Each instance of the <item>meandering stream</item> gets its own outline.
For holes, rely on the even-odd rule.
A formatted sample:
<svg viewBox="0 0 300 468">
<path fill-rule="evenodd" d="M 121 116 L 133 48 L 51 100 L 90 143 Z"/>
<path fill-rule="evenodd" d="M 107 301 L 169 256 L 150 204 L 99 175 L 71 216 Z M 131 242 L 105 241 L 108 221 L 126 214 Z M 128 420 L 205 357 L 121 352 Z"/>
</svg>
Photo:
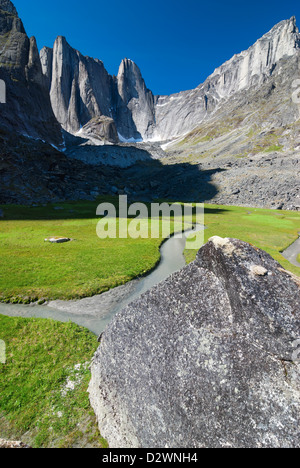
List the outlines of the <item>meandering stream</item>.
<svg viewBox="0 0 300 468">
<path fill-rule="evenodd" d="M 285 250 L 282 254 L 289 262 L 298 267 L 300 267 L 300 263 L 297 259 L 299 254 L 300 254 L 300 236 L 292 245 Z"/>
<path fill-rule="evenodd" d="M 162 244 L 160 251 L 161 255 L 161 260 L 157 267 L 148 275 L 140 279 L 134 280 L 122 286 L 113 289 L 103 294 L 79 300 L 69 301 L 63 301 L 59 300 L 50 302 L 46 306 L 28 305 L 0 304 L 0 314 L 10 316 L 48 318 L 64 322 L 71 321 L 77 324 L 85 327 L 97 335 L 101 334 L 111 320 L 114 315 L 142 294 L 166 278 L 173 273 L 183 268 L 186 264 L 183 252 L 185 248 L 187 238 L 193 232 L 198 232 L 206 228 L 198 224 L 194 230 L 188 230 L 183 234 L 177 234 L 172 237 Z"/>
<path fill-rule="evenodd" d="M 49 303 L 45 306 L 27 305 L 0 304 L 0 314 L 10 316 L 33 317 L 48 318 L 64 322 L 71 321 L 87 328 L 94 333 L 98 335 L 102 333 L 115 314 L 137 298 L 142 294 L 172 274 L 185 266 L 185 261 L 183 253 L 186 243 L 186 239 L 194 230 L 187 230 L 184 235 L 178 234 L 167 240 L 161 247 L 161 260 L 157 267 L 148 275 L 140 279 L 134 280 L 122 286 L 113 289 L 103 294 L 79 300 L 69 301 L 56 300 Z M 300 252 L 300 238 L 281 254 L 293 264 L 300 267 L 297 257 Z M 194 231 L 204 230 L 204 226 L 197 225 Z"/>
</svg>

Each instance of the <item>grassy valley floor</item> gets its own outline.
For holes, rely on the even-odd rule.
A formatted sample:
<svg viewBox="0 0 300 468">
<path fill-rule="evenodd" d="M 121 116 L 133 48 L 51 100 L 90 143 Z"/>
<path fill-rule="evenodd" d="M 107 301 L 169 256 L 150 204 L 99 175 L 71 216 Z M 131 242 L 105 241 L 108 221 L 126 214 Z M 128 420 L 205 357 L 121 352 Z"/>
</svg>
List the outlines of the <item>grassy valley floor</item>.
<svg viewBox="0 0 300 468">
<path fill-rule="evenodd" d="M 150 271 L 158 263 L 160 256 L 159 249 L 163 238 L 149 239 L 99 239 L 96 234 L 96 227 L 99 220 L 96 216 L 96 209 L 99 201 L 111 201 L 116 204 L 117 198 L 105 199 L 94 202 L 67 203 L 42 207 L 3 206 L 4 217 L 0 222 L 1 267 L 0 274 L 0 300 L 14 303 L 53 299 L 73 299 L 91 296 L 127 282 Z M 297 239 L 300 228 L 300 214 L 296 212 L 225 206 L 206 205 L 205 214 L 205 240 L 214 235 L 239 238 L 267 251 L 287 269 L 299 275 L 299 269 L 290 264 L 280 253 Z M 72 238 L 72 242 L 64 244 L 52 244 L 44 242 L 45 238 L 56 235 Z M 194 259 L 197 251 L 186 251 L 187 262 Z"/>
<path fill-rule="evenodd" d="M 159 260 L 159 248 L 163 239 L 112 239 L 100 240 L 96 234 L 97 219 L 95 215 L 98 202 L 67 203 L 44 207 L 28 207 L 6 206 L 1 207 L 5 217 L 0 220 L 0 258 L 1 262 L 0 279 L 0 297 L 2 301 L 21 302 L 59 298 L 64 299 L 78 298 L 96 294 L 126 282 L 152 269 Z M 42 319 L 13 318 L 0 316 L 0 338 L 6 345 L 6 364 L 0 364 L 0 438 L 19 439 L 34 447 L 105 447 L 106 443 L 99 433 L 94 416 L 89 404 L 87 389 L 90 378 L 89 365 L 98 344 L 95 336 L 87 330 L 72 323 L 63 323 Z M 297 239 L 300 228 L 300 214 L 296 212 L 226 206 L 206 205 L 205 216 L 205 242 L 212 236 L 235 237 L 251 243 L 271 254 L 285 268 L 300 276 L 300 269 L 290 264 L 280 253 Z M 72 237 L 73 242 L 62 244 L 45 243 L 44 239 L 52 235 Z M 187 262 L 194 260 L 197 251 L 185 249 Z"/>
<path fill-rule="evenodd" d="M 237 238 L 254 245 L 270 254 L 276 260 L 286 269 L 299 276 L 300 276 L 300 268 L 293 265 L 280 254 L 298 239 L 300 231 L 300 213 L 293 211 L 286 211 L 230 206 L 226 206 L 206 205 L 205 212 L 205 224 L 207 228 L 204 234 L 206 243 L 210 237 L 215 236 Z M 193 250 L 186 250 L 185 255 L 188 263 L 195 259 L 197 251 Z"/>
<path fill-rule="evenodd" d="M 87 389 L 90 378 L 89 366 L 93 355 L 97 348 L 97 339 L 91 332 L 72 323 L 62 323 L 44 319 L 11 318 L 0 315 L 0 338 L 6 343 L 6 364 L 0 363 L 0 438 L 11 440 L 21 440 L 34 448 L 47 447 L 67 448 L 72 447 L 107 447 L 106 442 L 99 433 L 93 412 L 90 407 Z"/>
</svg>

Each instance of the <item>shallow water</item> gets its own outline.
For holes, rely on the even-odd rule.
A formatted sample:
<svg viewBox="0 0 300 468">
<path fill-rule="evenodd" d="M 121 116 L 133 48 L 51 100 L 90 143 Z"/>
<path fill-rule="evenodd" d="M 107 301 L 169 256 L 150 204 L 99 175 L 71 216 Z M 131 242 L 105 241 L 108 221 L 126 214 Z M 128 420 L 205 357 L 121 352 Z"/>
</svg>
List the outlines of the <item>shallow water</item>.
<svg viewBox="0 0 300 468">
<path fill-rule="evenodd" d="M 194 231 L 188 230 L 184 235 L 178 234 L 167 240 L 161 247 L 161 260 L 158 266 L 148 275 L 140 279 L 132 281 L 123 286 L 111 290 L 103 294 L 75 301 L 52 301 L 46 306 L 0 304 L 0 314 L 10 316 L 47 318 L 57 320 L 63 322 L 71 321 L 87 328 L 95 334 L 100 335 L 104 330 L 115 314 L 148 290 L 165 279 L 173 273 L 183 268 L 186 264 L 183 253 L 186 243 L 186 239 Z M 204 226 L 197 225 L 194 232 L 203 230 Z"/>
<path fill-rule="evenodd" d="M 71 321 L 81 326 L 84 326 L 97 335 L 101 334 L 112 319 L 114 315 L 145 292 L 168 277 L 173 273 L 180 270 L 186 265 L 183 253 L 185 246 L 187 237 L 191 234 L 192 230 L 188 230 L 183 236 L 179 234 L 167 240 L 162 246 L 160 250 L 161 254 L 161 260 L 159 264 L 153 272 L 143 278 L 131 281 L 123 286 L 118 287 L 100 295 L 74 301 L 52 301 L 46 306 L 0 304 L 0 314 L 10 316 L 47 318 L 65 322 Z M 296 242 L 281 254 L 292 263 L 300 266 L 296 259 L 300 251 L 300 237 Z M 197 225 L 196 231 L 204 230 L 204 226 Z"/>
<path fill-rule="evenodd" d="M 298 260 L 297 261 L 298 256 L 300 253 L 300 238 L 298 238 L 292 245 L 285 250 L 282 254 L 289 262 L 298 267 L 300 267 L 300 264 Z"/>
</svg>

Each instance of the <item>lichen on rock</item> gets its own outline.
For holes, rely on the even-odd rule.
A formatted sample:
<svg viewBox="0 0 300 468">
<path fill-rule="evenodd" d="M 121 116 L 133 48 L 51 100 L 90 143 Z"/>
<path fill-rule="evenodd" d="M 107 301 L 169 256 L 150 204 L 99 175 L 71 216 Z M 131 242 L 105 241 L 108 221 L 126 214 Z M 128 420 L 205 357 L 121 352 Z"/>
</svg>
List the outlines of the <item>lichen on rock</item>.
<svg viewBox="0 0 300 468">
<path fill-rule="evenodd" d="M 295 343 L 300 336 L 300 286 L 266 253 L 240 240 L 213 238 L 199 250 L 196 261 L 168 278 L 121 311 L 105 330 L 92 364 L 92 377 L 89 388 L 90 400 L 96 414 L 101 432 L 111 447 L 179 448 L 222 447 L 298 447 L 300 443 L 299 431 L 300 415 L 300 362 L 293 360 Z M 252 266 L 259 266 L 259 276 L 250 272 Z"/>
</svg>

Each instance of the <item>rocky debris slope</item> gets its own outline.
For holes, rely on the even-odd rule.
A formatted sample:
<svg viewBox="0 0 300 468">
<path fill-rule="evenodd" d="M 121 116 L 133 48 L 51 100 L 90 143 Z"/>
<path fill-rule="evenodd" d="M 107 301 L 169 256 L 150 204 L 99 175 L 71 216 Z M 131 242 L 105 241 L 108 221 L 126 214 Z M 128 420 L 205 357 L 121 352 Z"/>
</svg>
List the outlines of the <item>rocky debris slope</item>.
<svg viewBox="0 0 300 468">
<path fill-rule="evenodd" d="M 159 145 L 153 145 L 142 143 L 138 144 L 132 143 L 121 143 L 117 145 L 103 145 L 97 146 L 90 144 L 92 140 L 87 140 L 87 143 L 69 147 L 65 154 L 71 159 L 76 159 L 84 162 L 87 164 L 97 166 L 102 165 L 121 168 L 123 169 L 131 167 L 141 162 L 148 163 L 149 171 L 146 184 L 147 186 L 149 182 L 149 176 L 151 180 L 151 163 L 164 158 L 165 154 Z M 132 184 L 137 189 L 136 180 L 130 180 L 124 172 L 124 181 L 127 181 L 127 184 Z M 140 171 L 140 167 L 136 166 L 135 176 L 136 176 L 138 180 L 138 175 Z M 152 196 L 156 196 L 154 192 Z"/>
<path fill-rule="evenodd" d="M 148 144 L 128 144 L 96 146 L 73 146 L 63 154 L 42 142 L 22 137 L 17 139 L 14 134 L 0 133 L 0 203 L 32 204 L 83 199 L 94 200 L 100 195 L 109 195 L 128 194 L 130 201 L 162 199 L 195 202 L 193 201 L 241 206 L 253 206 L 278 209 L 300 210 L 300 190 L 298 173 L 299 161 L 298 155 L 283 155 L 279 152 L 272 154 L 259 154 L 250 158 L 226 158 L 219 162 L 213 159 L 206 159 L 198 163 L 178 162 L 176 157 L 166 157 L 158 145 Z"/>
<path fill-rule="evenodd" d="M 177 165 L 179 170 L 185 165 L 199 169 L 199 178 L 197 182 L 197 192 L 196 199 L 208 203 L 226 205 L 267 208 L 300 211 L 300 183 L 299 152 L 284 153 L 283 152 L 262 153 L 244 158 L 239 158 L 227 156 L 219 160 L 213 157 L 199 158 L 199 163 L 196 162 L 197 156 L 193 157 L 193 163 L 189 164 L 190 158 L 170 154 L 165 160 L 165 164 L 174 164 L 174 172 Z M 208 191 L 204 182 L 208 179 L 211 187 L 215 188 L 215 192 Z M 160 184 L 161 191 L 165 185 Z"/>
<path fill-rule="evenodd" d="M 239 240 L 214 237 L 200 249 L 195 262 L 169 278 L 145 294 L 118 314 L 105 331 L 92 365 L 92 378 L 89 386 L 90 400 L 96 414 L 102 435 L 108 440 L 110 447 L 192 448 L 201 447 L 299 447 L 300 364 L 295 347 L 300 336 L 300 281 L 294 278 L 266 253 Z"/>
<path fill-rule="evenodd" d="M 43 74 L 35 37 L 28 39 L 22 22 L 13 4 L 8 0 L 0 0 L 0 79 L 6 83 L 6 104 L 0 104 L 0 126 L 5 129 L 45 140 L 58 146 L 62 143 L 61 129 L 53 113 L 50 101 L 48 88 Z"/>
<path fill-rule="evenodd" d="M 124 187 L 119 169 L 100 165 L 95 167 L 76 160 L 71 160 L 62 153 L 40 141 L 36 141 L 23 137 L 16 138 L 15 134 L 0 131 L 0 204 L 18 204 L 23 205 L 42 204 L 67 200 L 94 200 L 101 194 L 113 193 L 113 187 L 117 184 L 116 193 L 118 193 L 118 188 Z"/>
<path fill-rule="evenodd" d="M 206 201 L 218 204 L 241 206 L 245 206 L 286 210 L 300 211 L 300 178 L 299 153 L 285 154 L 275 153 L 269 154 L 262 154 L 241 160 L 229 161 L 225 162 L 221 166 L 224 170 L 214 174 L 211 179 L 211 183 L 215 185 L 217 193 L 213 199 Z M 209 167 L 214 168 L 215 161 Z M 203 170 L 206 166 L 205 164 L 200 166 Z"/>
<path fill-rule="evenodd" d="M 72 146 L 66 153 L 62 153 L 43 142 L 23 137 L 16 137 L 15 133 L 6 132 L 0 129 L 0 204 L 42 204 L 67 200 L 95 200 L 100 195 L 128 195 L 131 201 L 150 201 L 156 198 L 164 198 L 172 200 L 193 201 L 199 197 L 199 186 L 206 198 L 211 198 L 217 193 L 210 179 L 216 170 L 201 171 L 198 167 L 187 164 L 162 165 L 163 152 L 159 146 L 146 144 L 128 144 L 96 146 L 89 145 L 76 147 Z"/>
</svg>

